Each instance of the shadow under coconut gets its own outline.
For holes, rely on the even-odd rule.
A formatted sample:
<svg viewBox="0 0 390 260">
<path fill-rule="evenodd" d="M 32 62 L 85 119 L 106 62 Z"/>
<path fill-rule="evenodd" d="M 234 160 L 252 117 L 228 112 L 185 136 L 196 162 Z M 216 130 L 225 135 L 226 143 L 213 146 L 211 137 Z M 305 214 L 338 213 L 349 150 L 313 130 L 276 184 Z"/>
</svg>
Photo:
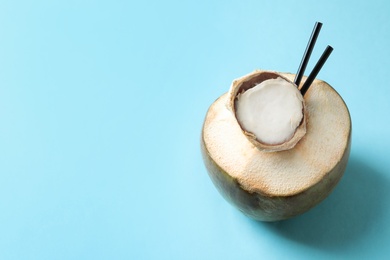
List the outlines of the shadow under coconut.
<svg viewBox="0 0 390 260">
<path fill-rule="evenodd" d="M 358 158 L 351 157 L 344 175 L 340 182 L 328 198 L 311 210 L 304 214 L 288 220 L 261 224 L 272 229 L 290 239 L 311 246 L 329 250 L 341 250 L 348 246 L 357 246 L 356 242 L 360 239 L 363 239 L 366 232 L 373 228 L 373 225 L 381 225 L 377 220 L 382 218 L 384 203 L 383 198 L 390 198 L 390 183 L 377 171 Z"/>
</svg>

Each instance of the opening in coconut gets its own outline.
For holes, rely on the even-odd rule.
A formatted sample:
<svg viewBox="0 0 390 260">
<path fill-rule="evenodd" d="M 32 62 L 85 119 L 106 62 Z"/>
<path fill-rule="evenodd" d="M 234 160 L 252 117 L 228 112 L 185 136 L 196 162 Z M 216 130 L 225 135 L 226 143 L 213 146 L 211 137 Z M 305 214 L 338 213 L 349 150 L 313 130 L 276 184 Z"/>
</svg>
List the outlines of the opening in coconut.
<svg viewBox="0 0 390 260">
<path fill-rule="evenodd" d="M 275 72 L 266 72 L 265 71 L 252 73 L 234 81 L 230 90 L 230 106 L 243 132 L 248 139 L 252 143 L 261 150 L 270 152 L 287 150 L 293 148 L 306 133 L 306 121 L 304 100 L 302 95 L 294 83 Z"/>
</svg>

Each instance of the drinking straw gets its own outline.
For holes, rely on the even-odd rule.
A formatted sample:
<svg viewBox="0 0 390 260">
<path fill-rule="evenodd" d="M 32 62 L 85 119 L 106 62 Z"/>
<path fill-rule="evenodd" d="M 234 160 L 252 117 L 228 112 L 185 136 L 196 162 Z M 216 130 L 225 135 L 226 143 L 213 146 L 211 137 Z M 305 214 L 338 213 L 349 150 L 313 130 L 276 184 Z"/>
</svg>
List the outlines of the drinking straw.
<svg viewBox="0 0 390 260">
<path fill-rule="evenodd" d="M 302 95 L 304 96 L 307 91 L 319 72 L 323 66 L 333 50 L 333 49 L 329 44 L 321 56 L 317 63 L 308 77 L 300 90 Z"/>
<path fill-rule="evenodd" d="M 301 81 L 305 71 L 307 65 L 318 36 L 322 26 L 322 22 L 316 22 L 315 26 L 314 27 L 310 38 L 308 43 L 304 54 L 297 72 L 294 82 L 298 88 Z"/>
</svg>

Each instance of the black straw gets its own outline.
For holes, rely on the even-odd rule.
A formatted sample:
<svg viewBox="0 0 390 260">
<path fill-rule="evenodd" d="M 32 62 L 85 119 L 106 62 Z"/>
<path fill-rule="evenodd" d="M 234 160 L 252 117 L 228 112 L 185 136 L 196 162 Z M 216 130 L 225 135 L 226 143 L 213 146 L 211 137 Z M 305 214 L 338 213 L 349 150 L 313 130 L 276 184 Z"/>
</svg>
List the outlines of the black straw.
<svg viewBox="0 0 390 260">
<path fill-rule="evenodd" d="M 307 91 L 319 72 L 330 55 L 333 50 L 333 48 L 332 47 L 328 45 L 327 47 L 320 58 L 317 63 L 308 77 L 300 90 L 303 97 L 305 95 L 306 91 Z"/>
<path fill-rule="evenodd" d="M 316 22 L 315 26 L 314 27 L 310 38 L 303 57 L 302 59 L 295 78 L 294 82 L 298 88 L 301 81 L 305 71 L 307 65 L 318 36 L 322 26 L 322 22 Z"/>
</svg>

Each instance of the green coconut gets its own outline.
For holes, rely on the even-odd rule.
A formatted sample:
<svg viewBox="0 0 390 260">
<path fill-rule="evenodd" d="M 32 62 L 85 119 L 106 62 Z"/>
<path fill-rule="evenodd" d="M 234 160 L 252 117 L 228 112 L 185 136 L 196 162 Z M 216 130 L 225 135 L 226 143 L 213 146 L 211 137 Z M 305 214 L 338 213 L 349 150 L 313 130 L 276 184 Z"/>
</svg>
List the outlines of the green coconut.
<svg viewBox="0 0 390 260">
<path fill-rule="evenodd" d="M 303 213 L 316 205 L 329 195 L 341 178 L 345 170 L 349 156 L 351 143 L 351 121 L 348 109 L 345 103 L 338 93 L 326 82 L 316 79 L 304 96 L 303 101 L 302 119 L 299 124 L 294 130 L 293 136 L 284 142 L 275 144 L 269 144 L 259 141 L 253 133 L 247 131 L 237 117 L 236 111 L 239 95 L 268 79 L 281 78 L 291 83 L 295 75 L 284 73 L 258 70 L 234 81 L 229 92 L 222 95 L 211 105 L 206 115 L 202 130 L 201 143 L 201 148 L 203 159 L 211 179 L 225 199 L 245 214 L 255 219 L 263 221 L 274 221 L 286 219 Z"/>
</svg>

